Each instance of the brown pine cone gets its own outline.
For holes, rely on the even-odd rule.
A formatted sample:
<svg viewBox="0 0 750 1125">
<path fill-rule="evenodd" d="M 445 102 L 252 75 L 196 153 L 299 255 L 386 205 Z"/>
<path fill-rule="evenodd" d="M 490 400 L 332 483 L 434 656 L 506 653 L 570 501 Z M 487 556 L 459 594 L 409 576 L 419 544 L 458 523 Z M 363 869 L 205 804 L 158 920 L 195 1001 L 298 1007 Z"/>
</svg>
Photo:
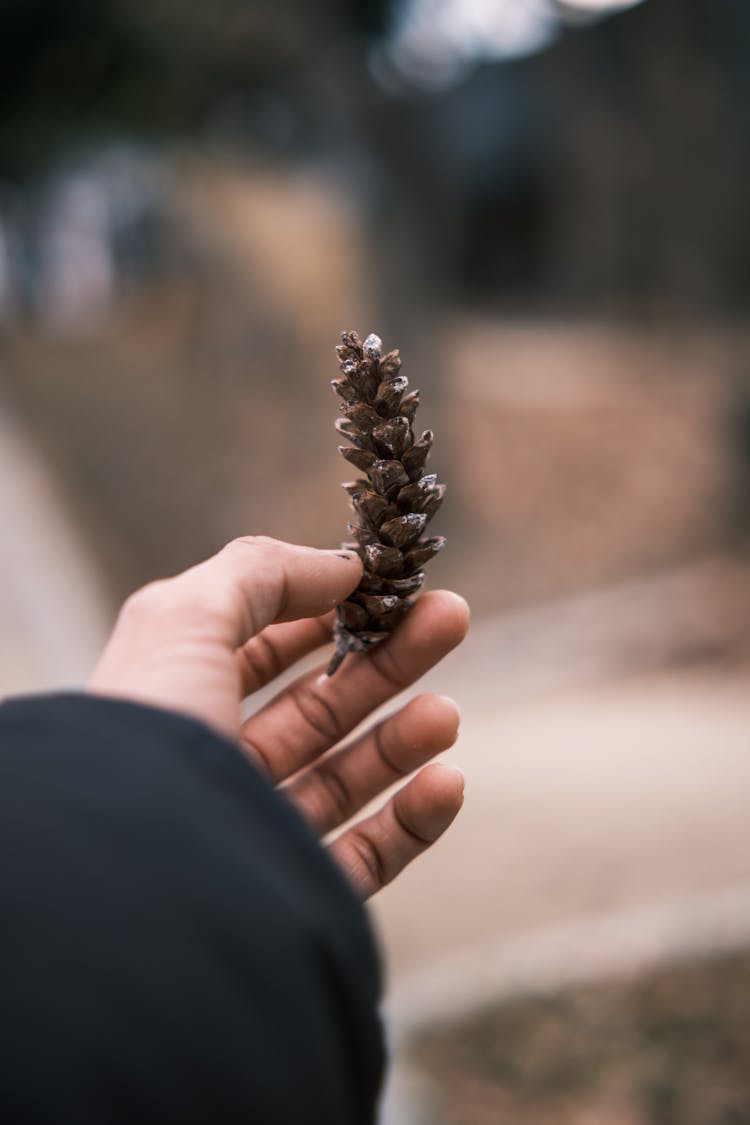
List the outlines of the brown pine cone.
<svg viewBox="0 0 750 1125">
<path fill-rule="evenodd" d="M 446 487 L 424 470 L 433 440 L 433 431 L 426 430 L 416 439 L 412 428 L 420 391 L 407 392 L 408 380 L 400 373 L 401 359 L 397 349 L 382 356 L 381 339 L 370 334 L 363 344 L 356 332 L 345 332 L 337 349 L 342 376 L 331 383 L 343 401 L 336 429 L 352 444 L 338 448 L 344 458 L 367 476 L 343 485 L 350 496 L 357 519 L 347 527 L 354 541 L 343 546 L 356 551 L 364 562 L 364 574 L 355 592 L 338 607 L 334 636 L 337 647 L 327 671 L 332 676 L 348 652 L 361 652 L 382 640 L 392 631 L 412 604 L 425 578 L 422 566 L 445 546 L 444 536 L 424 537 L 423 532 L 441 504 Z"/>
</svg>

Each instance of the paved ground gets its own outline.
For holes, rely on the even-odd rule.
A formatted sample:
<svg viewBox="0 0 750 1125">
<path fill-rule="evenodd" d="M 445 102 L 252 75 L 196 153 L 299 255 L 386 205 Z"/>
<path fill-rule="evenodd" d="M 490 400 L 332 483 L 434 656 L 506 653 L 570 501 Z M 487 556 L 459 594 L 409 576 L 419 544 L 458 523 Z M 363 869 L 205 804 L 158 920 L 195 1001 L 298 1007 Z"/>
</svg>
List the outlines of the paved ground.
<svg viewBox="0 0 750 1125">
<path fill-rule="evenodd" d="M 748 576 L 743 566 L 725 570 L 715 559 L 676 575 L 479 625 L 463 650 L 430 678 L 429 687 L 454 692 L 464 709 L 461 742 L 451 755 L 467 774 L 465 810 L 447 838 L 375 901 L 373 908 L 390 969 L 387 1009 L 395 1057 L 382 1125 L 416 1125 L 429 1098 L 404 1063 L 403 1041 L 415 1028 L 461 1014 L 491 999 L 750 944 L 750 663 L 745 658 Z M 721 635 L 729 639 L 730 662 L 721 664 Z"/>
<path fill-rule="evenodd" d="M 593 917 L 704 894 L 745 883 L 750 890 L 750 667 L 722 674 L 709 670 L 669 672 L 555 694 L 465 718 L 461 745 L 453 755 L 467 775 L 467 804 L 449 836 L 408 874 L 381 895 L 375 911 L 390 958 L 394 1005 L 405 1015 L 397 993 L 427 971 L 425 980 L 434 979 L 434 964 L 449 966 L 457 953 L 468 970 L 465 951 L 477 951 L 474 969 L 482 977 L 487 953 L 498 941 L 506 942 L 582 916 Z"/>
<path fill-rule="evenodd" d="M 433 1094 L 409 1067 L 404 1042 L 415 1028 L 461 1015 L 494 999 L 598 978 L 713 952 L 750 946 L 750 666 L 722 674 L 710 669 L 669 672 L 556 693 L 467 717 L 455 759 L 467 772 L 467 803 L 451 835 L 375 902 L 375 914 L 391 968 L 386 1011 L 395 1054 L 380 1125 L 419 1125 Z"/>
<path fill-rule="evenodd" d="M 0 696 L 16 692 L 76 685 L 84 680 L 105 636 L 108 614 L 101 588 L 52 478 L 30 441 L 9 417 L 0 400 Z"/>
</svg>

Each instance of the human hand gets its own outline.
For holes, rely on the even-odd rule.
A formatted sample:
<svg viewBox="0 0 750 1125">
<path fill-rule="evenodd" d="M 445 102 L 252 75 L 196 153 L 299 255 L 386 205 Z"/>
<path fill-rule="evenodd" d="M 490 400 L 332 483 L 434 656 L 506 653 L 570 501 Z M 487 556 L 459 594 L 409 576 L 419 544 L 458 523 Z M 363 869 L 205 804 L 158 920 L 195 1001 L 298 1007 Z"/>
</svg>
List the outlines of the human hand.
<svg viewBox="0 0 750 1125">
<path fill-rule="evenodd" d="M 401 778 L 425 766 L 377 812 L 343 831 L 329 849 L 363 898 L 368 898 L 440 837 L 459 811 L 463 797 L 463 777 L 457 768 L 428 761 L 455 742 L 459 713 L 451 699 L 423 694 L 351 740 L 339 745 L 372 711 L 411 684 L 463 639 L 468 625 L 467 604 L 454 593 L 425 593 L 391 637 L 365 654 L 350 655 L 334 677 L 326 677 L 320 668 L 301 676 L 256 713 L 241 723 L 241 701 L 331 638 L 331 610 L 357 586 L 362 566 L 355 553 L 294 546 L 263 537 L 236 539 L 215 556 L 174 577 L 150 583 L 128 598 L 89 684 L 90 692 L 124 697 L 192 715 L 236 741 L 323 837 L 346 823 L 366 805 Z"/>
</svg>

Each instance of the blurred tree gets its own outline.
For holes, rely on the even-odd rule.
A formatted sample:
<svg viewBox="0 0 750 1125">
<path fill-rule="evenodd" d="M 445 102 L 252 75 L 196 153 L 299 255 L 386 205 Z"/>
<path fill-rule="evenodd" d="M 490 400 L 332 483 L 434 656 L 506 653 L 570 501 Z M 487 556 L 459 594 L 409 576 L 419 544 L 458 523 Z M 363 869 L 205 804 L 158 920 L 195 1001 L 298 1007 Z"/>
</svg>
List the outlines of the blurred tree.
<svg viewBox="0 0 750 1125">
<path fill-rule="evenodd" d="M 403 339 L 418 319 L 418 307 L 437 297 L 488 305 L 632 310 L 744 308 L 750 294 L 750 224 L 744 203 L 744 186 L 750 173 L 750 13 L 746 0 L 651 0 L 589 28 L 570 28 L 549 49 L 533 58 L 479 66 L 457 85 L 429 91 L 403 77 L 396 86 L 373 68 L 370 47 L 386 39 L 400 0 L 218 0 L 203 6 L 184 0 L 67 0 L 0 0 L 0 178 L 30 180 L 47 169 L 60 153 L 123 135 L 136 139 L 219 138 L 234 148 L 268 150 L 288 161 L 324 160 L 348 181 L 373 220 L 373 253 L 380 258 L 385 327 Z"/>
<path fill-rule="evenodd" d="M 209 6 L 180 0 L 151 0 L 143 5 L 117 0 L 4 0 L 0 4 L 3 32 L 0 42 L 0 175 L 25 176 L 44 168 L 63 146 L 124 131 L 147 137 L 188 133 L 195 136 L 220 105 L 229 98 L 248 95 L 263 85 L 286 84 L 292 70 L 318 54 L 351 16 L 344 0 L 319 0 L 312 6 L 301 0 L 214 0 Z"/>
</svg>

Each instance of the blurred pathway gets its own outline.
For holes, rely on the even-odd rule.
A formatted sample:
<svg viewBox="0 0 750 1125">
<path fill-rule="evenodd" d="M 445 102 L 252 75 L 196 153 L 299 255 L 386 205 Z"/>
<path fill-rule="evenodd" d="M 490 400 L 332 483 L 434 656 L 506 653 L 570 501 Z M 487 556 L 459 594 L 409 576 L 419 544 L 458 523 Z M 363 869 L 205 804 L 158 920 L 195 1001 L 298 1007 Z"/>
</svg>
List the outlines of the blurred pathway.
<svg viewBox="0 0 750 1125">
<path fill-rule="evenodd" d="M 634 970 L 656 964 L 750 946 L 750 574 L 744 565 L 712 558 L 681 572 L 480 623 L 464 645 L 419 686 L 456 695 L 464 710 L 461 739 L 451 756 L 467 777 L 465 808 L 447 837 L 373 901 L 373 910 L 388 962 L 387 1015 L 396 1057 L 381 1125 L 422 1125 L 422 1095 L 403 1043 L 418 1026 L 453 1017 L 501 997 Z"/>
<path fill-rule="evenodd" d="M 393 1006 L 405 1020 L 453 1010 L 458 989 L 470 1005 L 487 992 L 513 990 L 513 972 L 518 971 L 518 987 L 529 986 L 524 972 L 509 954 L 546 931 L 573 924 L 576 928 L 657 908 L 661 919 L 671 904 L 682 919 L 693 896 L 708 903 L 717 922 L 716 943 L 728 917 L 724 892 L 745 888 L 744 936 L 750 940 L 750 667 L 727 673 L 709 669 L 673 670 L 522 702 L 465 718 L 461 744 L 452 757 L 467 775 L 466 806 L 448 837 L 376 901 L 376 911 L 390 955 Z M 562 976 L 572 969 L 570 942 L 560 944 L 557 971 Z M 665 922 L 661 936 L 667 947 L 685 943 Z M 495 948 L 503 948 L 506 963 L 491 965 Z M 456 973 L 464 979 L 449 987 L 447 977 Z"/>
<path fill-rule="evenodd" d="M 52 478 L 32 444 L 0 400 L 0 696 L 17 692 L 79 685 L 85 680 L 106 633 L 108 618 L 105 598 L 94 570 L 64 508 Z"/>
</svg>

